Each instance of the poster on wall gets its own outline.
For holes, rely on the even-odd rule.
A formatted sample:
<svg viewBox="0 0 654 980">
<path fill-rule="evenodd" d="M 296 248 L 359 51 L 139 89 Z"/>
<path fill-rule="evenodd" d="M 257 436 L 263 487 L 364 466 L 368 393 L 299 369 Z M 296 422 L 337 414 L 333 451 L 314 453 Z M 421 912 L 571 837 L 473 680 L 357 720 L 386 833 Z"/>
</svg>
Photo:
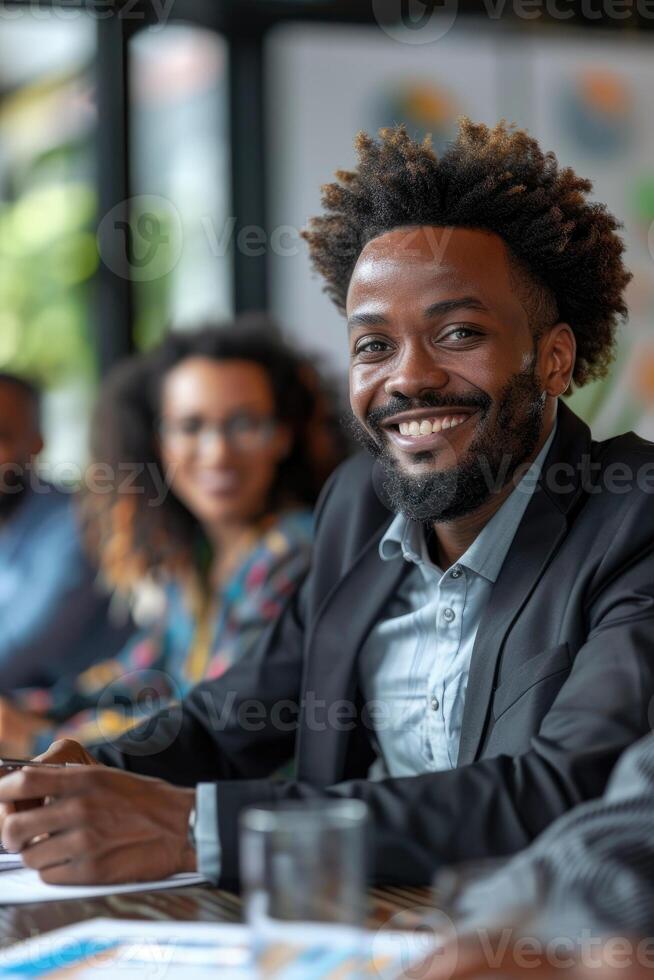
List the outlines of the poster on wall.
<svg viewBox="0 0 654 980">
<path fill-rule="evenodd" d="M 560 159 L 593 182 L 593 198 L 604 203 L 624 225 L 622 233 L 626 246 L 625 261 L 634 276 L 627 293 L 629 319 L 620 332 L 617 357 L 609 377 L 575 396 L 572 404 L 593 423 L 594 434 L 600 439 L 632 428 L 647 439 L 654 439 L 654 130 L 651 124 L 651 94 L 654 90 L 654 62 L 649 47 L 636 41 L 625 42 L 622 37 L 593 37 L 592 42 L 578 37 L 540 40 L 532 45 L 533 95 L 530 129 L 544 145 L 555 150 Z"/>
</svg>

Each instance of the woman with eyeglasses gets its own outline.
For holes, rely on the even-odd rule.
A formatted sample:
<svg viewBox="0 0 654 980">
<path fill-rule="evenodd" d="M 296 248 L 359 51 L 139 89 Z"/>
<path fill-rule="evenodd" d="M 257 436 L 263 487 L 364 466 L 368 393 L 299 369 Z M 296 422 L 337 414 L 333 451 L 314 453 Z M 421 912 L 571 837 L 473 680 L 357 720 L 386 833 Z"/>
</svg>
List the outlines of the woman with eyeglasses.
<svg viewBox="0 0 654 980">
<path fill-rule="evenodd" d="M 262 630 L 273 621 L 308 569 L 312 529 L 311 508 L 328 473 L 342 456 L 342 445 L 322 387 L 313 369 L 289 350 L 271 321 L 247 316 L 229 327 L 203 329 L 194 333 L 171 333 L 156 350 L 120 365 L 105 383 L 97 406 L 92 433 L 92 459 L 83 509 L 88 539 L 110 584 L 141 599 L 136 608 L 150 607 L 151 625 L 114 660 L 102 662 L 75 678 L 62 678 L 53 689 L 17 692 L 13 702 L 0 702 L 0 751 L 20 756 L 38 751 L 55 737 L 70 735 L 85 743 L 111 738 L 183 695 L 199 681 L 219 676 L 253 648 Z"/>
</svg>

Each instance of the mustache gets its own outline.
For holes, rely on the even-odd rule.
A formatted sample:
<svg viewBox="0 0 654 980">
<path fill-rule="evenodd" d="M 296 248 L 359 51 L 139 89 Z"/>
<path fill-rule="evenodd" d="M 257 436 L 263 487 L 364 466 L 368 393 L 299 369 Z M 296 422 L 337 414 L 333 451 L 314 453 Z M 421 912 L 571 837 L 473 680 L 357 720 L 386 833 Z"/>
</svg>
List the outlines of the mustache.
<svg viewBox="0 0 654 980">
<path fill-rule="evenodd" d="M 468 408 L 481 411 L 483 415 L 488 412 L 492 404 L 492 398 L 483 392 L 461 396 L 451 393 L 447 394 L 435 392 L 430 392 L 418 398 L 405 398 L 401 396 L 396 396 L 392 398 L 384 405 L 370 411 L 366 416 L 366 423 L 374 432 L 380 432 L 382 423 L 387 419 L 401 412 L 429 408 Z"/>
</svg>

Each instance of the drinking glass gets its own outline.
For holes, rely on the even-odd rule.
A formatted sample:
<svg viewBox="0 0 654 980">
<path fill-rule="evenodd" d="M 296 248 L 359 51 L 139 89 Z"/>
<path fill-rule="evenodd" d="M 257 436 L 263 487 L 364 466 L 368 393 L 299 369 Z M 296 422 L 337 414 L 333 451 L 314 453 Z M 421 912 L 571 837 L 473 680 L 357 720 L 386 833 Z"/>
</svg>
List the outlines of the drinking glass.
<svg viewBox="0 0 654 980">
<path fill-rule="evenodd" d="M 358 976 L 366 911 L 366 830 L 369 808 L 359 800 L 297 802 L 253 807 L 242 813 L 240 824 L 240 860 L 246 919 L 250 927 L 255 955 L 261 977 L 272 977 L 281 974 L 294 963 L 304 964 L 304 976 L 328 976 L 330 968 L 347 978 Z"/>
</svg>

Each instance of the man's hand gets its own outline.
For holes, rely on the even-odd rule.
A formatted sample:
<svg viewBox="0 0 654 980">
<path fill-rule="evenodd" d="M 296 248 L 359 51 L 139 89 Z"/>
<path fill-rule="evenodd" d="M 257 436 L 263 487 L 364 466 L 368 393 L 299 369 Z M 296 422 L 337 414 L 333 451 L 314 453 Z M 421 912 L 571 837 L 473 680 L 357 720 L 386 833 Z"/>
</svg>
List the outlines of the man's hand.
<svg viewBox="0 0 654 980">
<path fill-rule="evenodd" d="M 188 818 L 195 802 L 195 790 L 178 788 L 166 782 L 97 765 L 54 769 L 26 767 L 0 779 L 0 804 L 15 804 L 21 800 L 46 799 L 44 806 L 7 814 L 2 829 L 2 842 L 9 851 L 20 851 L 26 865 L 39 871 L 43 881 L 55 884 L 96 884 L 156 880 L 179 872 L 196 870 L 196 856 L 187 839 Z"/>
<path fill-rule="evenodd" d="M 71 763 L 89 765 L 101 765 L 86 750 L 79 742 L 68 739 L 54 741 L 45 752 L 35 757 L 35 761 L 44 761 L 54 763 Z M 42 805 L 43 800 L 27 800 L 23 802 L 0 804 L 0 837 L 2 832 L 6 818 L 11 813 Z M 0 767 L 0 779 L 5 774 Z"/>
<path fill-rule="evenodd" d="M 51 763 L 58 763 L 62 764 L 67 763 L 89 765 L 101 765 L 80 743 L 74 740 L 65 738 L 54 741 L 44 753 L 35 757 L 35 761 L 39 761 Z"/>
</svg>

